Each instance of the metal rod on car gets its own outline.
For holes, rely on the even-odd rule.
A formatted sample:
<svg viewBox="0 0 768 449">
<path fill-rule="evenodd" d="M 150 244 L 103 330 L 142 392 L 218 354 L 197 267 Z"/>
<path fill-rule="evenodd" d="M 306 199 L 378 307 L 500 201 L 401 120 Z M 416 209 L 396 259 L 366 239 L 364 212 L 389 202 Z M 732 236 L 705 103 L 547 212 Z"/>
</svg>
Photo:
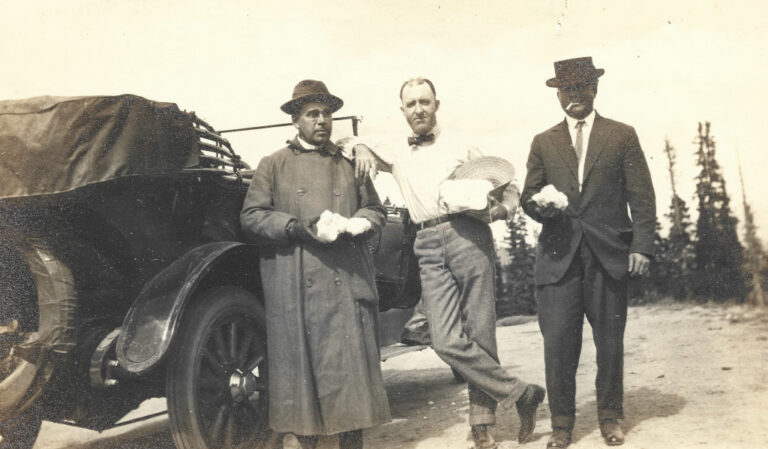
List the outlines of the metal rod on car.
<svg viewBox="0 0 768 449">
<path fill-rule="evenodd" d="M 231 132 L 238 132 L 243 131 L 263 129 L 280 127 L 291 126 L 293 125 L 292 121 L 287 123 L 275 124 L 241 128 L 234 129 L 220 130 L 216 131 L 220 134 Z M 345 120 L 352 120 L 353 132 L 354 135 L 357 135 L 357 125 L 363 118 L 356 116 L 345 116 L 343 117 L 339 117 L 333 118 L 334 121 Z"/>
</svg>

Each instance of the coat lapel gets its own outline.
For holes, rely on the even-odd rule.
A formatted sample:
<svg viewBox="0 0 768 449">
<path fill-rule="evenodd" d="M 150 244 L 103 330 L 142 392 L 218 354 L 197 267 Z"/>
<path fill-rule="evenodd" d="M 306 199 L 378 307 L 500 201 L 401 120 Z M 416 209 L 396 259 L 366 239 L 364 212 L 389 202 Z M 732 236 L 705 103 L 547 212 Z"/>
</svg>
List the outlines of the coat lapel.
<svg viewBox="0 0 768 449">
<path fill-rule="evenodd" d="M 584 175 L 582 184 L 586 184 L 591 171 L 604 148 L 612 131 L 612 129 L 600 115 L 596 113 L 592 131 L 590 135 L 586 157 L 584 164 Z"/>
<path fill-rule="evenodd" d="M 550 136 L 552 145 L 570 170 L 575 179 L 578 179 L 578 161 L 576 157 L 574 149 L 571 142 L 570 134 L 568 128 L 567 123 L 564 119 L 561 124 L 552 129 Z"/>
</svg>

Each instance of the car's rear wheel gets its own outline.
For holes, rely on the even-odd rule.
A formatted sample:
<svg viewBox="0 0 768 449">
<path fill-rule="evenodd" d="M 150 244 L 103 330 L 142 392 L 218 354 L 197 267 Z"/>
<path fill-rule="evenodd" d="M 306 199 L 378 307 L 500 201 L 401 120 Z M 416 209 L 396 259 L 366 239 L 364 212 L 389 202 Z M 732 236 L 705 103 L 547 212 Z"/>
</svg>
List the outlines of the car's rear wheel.
<svg viewBox="0 0 768 449">
<path fill-rule="evenodd" d="M 171 431 L 176 447 L 181 449 L 236 448 L 256 446 L 268 436 L 267 359 L 263 309 L 255 296 L 241 287 L 225 286 L 208 290 L 197 296 L 184 317 L 167 369 L 166 391 Z"/>
<path fill-rule="evenodd" d="M 37 301 L 36 283 L 43 283 L 41 278 L 36 280 L 23 255 L 17 248 L 5 242 L 0 242 L 0 419 L 0 449 L 27 449 L 32 447 L 38 434 L 42 419 L 41 409 L 35 402 L 40 393 L 40 387 L 35 383 L 39 372 L 46 362 L 45 354 L 27 354 L 27 360 L 21 356 L 19 348 L 40 332 L 39 324 L 40 320 Z M 32 257 L 36 254 L 30 252 L 25 256 Z M 37 273 L 38 278 L 45 273 Z"/>
</svg>

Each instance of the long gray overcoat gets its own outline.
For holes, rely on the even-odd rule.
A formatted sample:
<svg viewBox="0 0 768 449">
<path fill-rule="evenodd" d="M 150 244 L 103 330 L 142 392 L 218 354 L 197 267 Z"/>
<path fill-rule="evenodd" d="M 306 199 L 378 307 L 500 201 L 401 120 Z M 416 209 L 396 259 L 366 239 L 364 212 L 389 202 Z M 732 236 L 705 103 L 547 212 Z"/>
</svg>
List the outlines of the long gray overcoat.
<svg viewBox="0 0 768 449">
<path fill-rule="evenodd" d="M 328 143 L 324 151 L 307 151 L 300 148 L 294 139 L 288 146 L 262 159 L 255 173 L 244 202 L 241 218 L 242 227 L 247 236 L 261 243 L 260 270 L 266 305 L 270 404 L 270 427 L 277 432 L 290 432 L 301 435 L 331 434 L 375 426 L 391 420 L 380 364 L 378 343 L 377 296 L 372 255 L 365 244 L 343 237 L 327 246 L 300 243 L 287 238 L 285 228 L 291 219 L 308 220 L 318 216 L 327 209 L 345 216 L 367 218 L 377 230 L 386 223 L 386 213 L 370 180 L 356 181 L 353 164 L 344 158 L 333 144 Z"/>
</svg>

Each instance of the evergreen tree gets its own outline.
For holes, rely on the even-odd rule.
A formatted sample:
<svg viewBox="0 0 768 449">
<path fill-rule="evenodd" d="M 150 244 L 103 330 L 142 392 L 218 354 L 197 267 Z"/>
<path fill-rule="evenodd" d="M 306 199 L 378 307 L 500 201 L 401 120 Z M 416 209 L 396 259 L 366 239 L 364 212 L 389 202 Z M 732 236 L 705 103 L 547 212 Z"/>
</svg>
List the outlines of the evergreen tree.
<svg viewBox="0 0 768 449">
<path fill-rule="evenodd" d="M 504 295 L 503 300 L 497 303 L 497 312 L 499 316 L 519 314 L 534 314 L 536 310 L 534 272 L 535 248 L 526 241 L 528 233 L 525 215 L 521 213 L 517 213 L 514 218 L 508 222 L 508 232 L 504 240 L 509 256 L 509 262 L 500 268 L 504 271 Z"/>
<path fill-rule="evenodd" d="M 666 273 L 667 267 L 664 258 L 666 250 L 667 239 L 662 238 L 660 233 L 661 229 L 660 223 L 656 219 L 654 238 L 654 248 L 655 260 L 650 264 L 649 273 L 639 279 L 639 282 L 629 282 L 629 293 L 632 305 L 637 305 L 657 301 L 667 294 L 669 280 Z"/>
<path fill-rule="evenodd" d="M 766 268 L 765 263 L 766 255 L 763 249 L 762 244 L 757 235 L 757 227 L 754 221 L 754 215 L 747 200 L 740 160 L 739 163 L 739 171 L 742 193 L 745 229 L 744 236 L 745 247 L 744 256 L 744 269 L 746 277 L 749 279 L 749 289 L 748 298 L 751 303 L 757 306 L 766 306 L 766 300 L 762 285 L 763 278 L 763 273 Z"/>
<path fill-rule="evenodd" d="M 730 298 L 743 300 L 745 291 L 744 280 L 741 273 L 742 257 L 742 248 L 736 233 L 736 218 L 731 214 L 725 180 L 722 176 L 716 159 L 714 138 L 710 134 L 710 122 L 703 124 L 699 123 L 697 137 L 695 141 L 698 145 L 697 157 L 701 172 L 696 176 L 699 214 L 696 231 L 697 237 L 694 246 L 696 267 L 695 280 L 695 292 L 699 298 L 721 301 Z"/>
<path fill-rule="evenodd" d="M 694 270 L 695 254 L 690 230 L 692 226 L 689 210 L 684 200 L 678 196 L 675 176 L 676 152 L 668 140 L 665 140 L 665 146 L 664 151 L 668 158 L 668 166 L 672 190 L 672 197 L 669 211 L 666 215 L 671 224 L 668 237 L 660 242 L 657 254 L 656 268 L 651 267 L 660 278 L 659 292 L 663 295 L 671 296 L 677 299 L 687 299 L 693 296 L 692 274 Z"/>
</svg>

